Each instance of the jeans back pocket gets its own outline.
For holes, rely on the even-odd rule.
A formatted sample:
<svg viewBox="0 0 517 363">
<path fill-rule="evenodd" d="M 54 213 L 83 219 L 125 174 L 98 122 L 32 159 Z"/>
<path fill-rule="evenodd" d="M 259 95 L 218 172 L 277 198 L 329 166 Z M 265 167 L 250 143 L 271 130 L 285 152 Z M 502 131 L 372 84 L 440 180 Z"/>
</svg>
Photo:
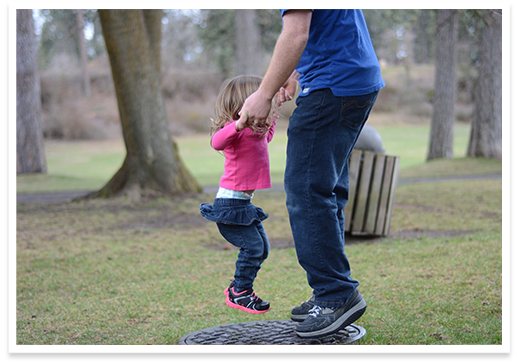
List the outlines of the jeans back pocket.
<svg viewBox="0 0 517 363">
<path fill-rule="evenodd" d="M 368 117 L 373 106 L 377 98 L 378 91 L 370 94 L 358 96 L 348 96 L 342 97 L 341 112 L 341 121 L 353 127 L 359 127 L 367 121 Z"/>
</svg>

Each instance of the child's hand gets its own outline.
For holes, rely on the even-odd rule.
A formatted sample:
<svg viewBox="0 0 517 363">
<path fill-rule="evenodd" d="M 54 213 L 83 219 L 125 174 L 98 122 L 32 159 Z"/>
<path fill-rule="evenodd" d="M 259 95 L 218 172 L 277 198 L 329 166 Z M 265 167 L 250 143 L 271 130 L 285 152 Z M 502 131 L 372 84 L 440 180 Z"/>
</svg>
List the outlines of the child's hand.
<svg viewBox="0 0 517 363">
<path fill-rule="evenodd" d="M 274 112 L 273 111 L 272 115 L 267 118 L 266 125 L 268 127 L 277 122 L 280 116 Z"/>
<path fill-rule="evenodd" d="M 295 70 L 280 89 L 277 95 L 277 100 L 280 106 L 285 102 L 292 100 L 297 90 L 299 73 Z"/>
<path fill-rule="evenodd" d="M 289 91 L 286 88 L 282 87 L 281 87 L 278 93 L 278 97 L 277 98 L 279 106 L 280 107 L 284 102 L 291 101 L 293 98 Z"/>
</svg>

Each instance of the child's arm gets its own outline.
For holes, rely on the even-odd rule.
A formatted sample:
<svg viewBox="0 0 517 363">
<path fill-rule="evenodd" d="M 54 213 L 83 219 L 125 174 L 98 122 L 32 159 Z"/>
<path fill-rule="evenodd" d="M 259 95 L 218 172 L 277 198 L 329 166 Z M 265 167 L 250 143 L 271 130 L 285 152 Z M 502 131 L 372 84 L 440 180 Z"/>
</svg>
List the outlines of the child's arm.
<svg viewBox="0 0 517 363">
<path fill-rule="evenodd" d="M 220 130 L 213 135 L 211 143 L 212 147 L 216 150 L 221 151 L 227 147 L 238 137 L 239 133 L 235 127 L 235 121 L 226 125 Z"/>
</svg>

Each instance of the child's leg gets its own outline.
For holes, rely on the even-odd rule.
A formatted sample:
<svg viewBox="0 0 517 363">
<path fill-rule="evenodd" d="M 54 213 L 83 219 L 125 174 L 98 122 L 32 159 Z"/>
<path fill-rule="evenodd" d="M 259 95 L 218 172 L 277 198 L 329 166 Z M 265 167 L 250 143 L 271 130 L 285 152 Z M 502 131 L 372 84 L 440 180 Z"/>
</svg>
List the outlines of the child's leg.
<svg viewBox="0 0 517 363">
<path fill-rule="evenodd" d="M 216 223 L 223 237 L 229 242 L 240 249 L 236 263 L 236 268 L 234 277 L 233 286 L 239 291 L 245 290 L 253 287 L 254 280 L 263 262 L 267 257 L 269 252 L 269 244 L 263 227 L 261 222 L 256 221 L 250 226 L 235 225 Z"/>
<path fill-rule="evenodd" d="M 257 222 L 256 225 L 257 230 L 260 235 L 262 239 L 263 245 L 263 254 L 261 263 L 266 260 L 269 254 L 270 249 L 270 245 L 264 228 L 261 222 Z"/>
</svg>

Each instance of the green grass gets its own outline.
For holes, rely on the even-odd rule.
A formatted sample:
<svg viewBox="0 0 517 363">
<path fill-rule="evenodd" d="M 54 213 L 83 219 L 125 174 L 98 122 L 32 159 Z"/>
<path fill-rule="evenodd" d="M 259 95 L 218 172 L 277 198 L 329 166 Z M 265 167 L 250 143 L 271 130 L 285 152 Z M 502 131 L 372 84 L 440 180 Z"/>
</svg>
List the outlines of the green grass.
<svg viewBox="0 0 517 363">
<path fill-rule="evenodd" d="M 66 141 L 45 140 L 45 146 L 48 174 L 23 174 L 17 175 L 17 193 L 26 193 L 49 192 L 76 190 L 93 190 L 100 189 L 116 172 L 121 166 L 125 156 L 125 149 L 122 141 L 117 140 L 85 141 L 74 142 Z"/>
<path fill-rule="evenodd" d="M 437 159 L 429 161 L 423 164 L 416 165 L 416 166 L 400 170 L 399 177 L 408 179 L 419 178 L 428 178 L 472 176 L 480 175 L 501 174 L 502 172 L 502 164 L 501 160 L 480 158 L 462 157 L 464 158 L 446 159 Z"/>
<path fill-rule="evenodd" d="M 75 344 L 80 345 L 118 345 L 177 344 L 179 338 L 193 331 L 218 325 L 268 319 L 289 319 L 291 308 L 308 298 L 311 293 L 293 248 L 273 249 L 255 281 L 256 292 L 272 303 L 272 310 L 261 317 L 226 308 L 222 292 L 233 273 L 237 250 L 221 248 L 226 244 L 212 223 L 204 221 L 199 215 L 198 203 L 211 200 L 212 196 L 202 194 L 185 198 L 162 198 L 132 203 L 124 199 L 87 201 L 56 204 L 19 204 L 17 210 L 17 345 Z M 403 185 L 399 186 L 389 237 L 350 243 L 346 247 L 354 277 L 361 282 L 361 292 L 369 304 L 367 313 L 357 322 L 369 332 L 359 343 L 365 345 L 430 345 L 502 344 L 501 180 Z M 291 238 L 283 191 L 258 192 L 254 202 L 270 214 L 265 226 L 270 241 Z M 421 231 L 421 236 L 404 237 L 403 231 Z M 454 231 L 450 236 L 432 237 L 437 231 Z"/>
<path fill-rule="evenodd" d="M 404 169 L 420 165 L 425 162 L 427 152 L 429 133 L 429 125 L 392 125 L 388 126 L 381 126 L 375 127 L 383 139 L 383 145 L 388 155 L 392 155 L 401 156 L 401 161 L 400 168 Z M 463 123 L 456 123 L 454 131 L 454 157 L 459 158 L 464 157 L 466 154 L 470 129 L 470 125 Z"/>
<path fill-rule="evenodd" d="M 198 207 L 201 202 L 211 201 L 214 195 L 200 194 L 181 198 L 162 198 L 132 202 L 126 199 L 98 200 L 52 204 L 18 204 L 16 230 L 16 343 L 20 345 L 154 345 L 177 344 L 179 338 L 195 330 L 232 323 L 269 319 L 289 319 L 291 308 L 308 298 L 311 293 L 293 248 L 273 248 L 255 283 L 258 294 L 272 303 L 272 310 L 264 315 L 255 316 L 225 307 L 222 292 L 233 273 L 237 251 L 228 247 L 213 224 L 202 219 Z M 389 236 L 384 238 L 349 240 L 346 250 L 352 266 L 353 277 L 361 282 L 361 292 L 369 304 L 367 312 L 357 323 L 367 329 L 367 335 L 358 343 L 365 345 L 502 345 L 502 180 L 471 180 L 398 185 Z M 100 187 L 116 171 L 123 158 L 123 144 L 105 141 L 84 143 L 47 142 L 49 175 L 17 176 L 18 192 L 84 190 Z M 390 141 L 396 134 L 401 145 L 412 142 L 415 126 L 379 128 L 387 149 L 398 149 L 402 159 L 410 160 L 414 151 L 420 155 L 401 169 L 401 176 L 408 177 L 489 174 L 501 171 L 501 161 L 464 158 L 424 163 L 425 152 L 409 150 L 410 146 L 398 147 Z M 180 138 L 179 143 L 186 164 L 203 185 L 217 185 L 224 158 L 211 150 L 206 137 Z M 271 215 L 264 223 L 272 246 L 279 241 L 292 240 L 283 190 L 258 191 L 253 202 Z M 279 181 L 283 172 L 285 136 L 279 131 L 270 147 L 273 179 Z M 415 132 L 423 141 L 426 137 L 425 128 Z"/>
<path fill-rule="evenodd" d="M 46 149 L 48 174 L 30 174 L 17 176 L 17 193 L 48 192 L 74 190 L 93 190 L 100 189 L 115 173 L 122 164 L 125 154 L 125 149 L 122 140 L 70 142 L 50 141 L 46 140 Z M 496 173 L 501 172 L 501 162 L 496 160 L 486 160 L 482 162 L 475 160 L 468 161 L 464 156 L 468 141 L 469 126 L 459 122 L 455 127 L 455 140 L 454 147 L 456 160 L 442 160 L 425 163 L 428 139 L 429 127 L 424 125 L 394 125 L 377 127 L 388 154 L 400 156 L 400 177 L 405 178 L 448 175 L 470 175 Z M 223 170 L 224 157 L 210 148 L 208 135 L 196 135 L 177 139 L 181 156 L 189 170 L 202 186 L 217 186 Z M 273 141 L 269 144 L 272 184 L 282 184 L 285 164 L 285 150 L 287 139 L 285 128 L 279 127 Z"/>
<path fill-rule="evenodd" d="M 497 235 L 489 236 L 480 233 L 461 238 L 437 239 L 424 238 L 410 241 L 396 240 L 379 246 L 374 244 L 351 250 L 349 254 L 356 268 L 355 272 L 362 284 L 362 289 L 366 292 L 369 305 L 368 315 L 362 319 L 362 323 L 369 334 L 364 344 L 501 344 L 501 305 L 502 297 L 499 289 L 501 282 L 501 259 L 500 240 Z M 488 271 L 486 276 L 480 270 Z"/>
</svg>

